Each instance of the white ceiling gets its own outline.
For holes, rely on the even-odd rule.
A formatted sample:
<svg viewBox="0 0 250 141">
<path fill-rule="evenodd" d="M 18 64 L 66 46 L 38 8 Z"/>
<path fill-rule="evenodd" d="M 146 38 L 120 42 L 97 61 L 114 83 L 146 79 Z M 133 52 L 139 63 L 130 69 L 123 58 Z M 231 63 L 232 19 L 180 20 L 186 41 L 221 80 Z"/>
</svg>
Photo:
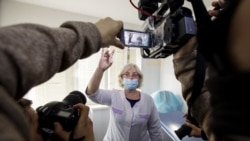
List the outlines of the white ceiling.
<svg viewBox="0 0 250 141">
<path fill-rule="evenodd" d="M 63 10 L 76 13 L 92 16 L 100 18 L 106 17 L 108 16 L 118 20 L 121 20 L 125 22 L 133 24 L 140 25 L 144 22 L 140 20 L 139 21 L 137 9 L 134 8 L 131 4 L 129 0 L 14 0 L 17 1 L 24 2 L 26 3 L 38 5 L 56 9 Z M 210 4 L 212 0 L 203 0 L 205 5 L 208 7 Z M 136 6 L 139 0 L 132 0 L 132 1 Z M 190 7 L 190 3 L 186 1 L 185 2 L 185 6 Z"/>
</svg>

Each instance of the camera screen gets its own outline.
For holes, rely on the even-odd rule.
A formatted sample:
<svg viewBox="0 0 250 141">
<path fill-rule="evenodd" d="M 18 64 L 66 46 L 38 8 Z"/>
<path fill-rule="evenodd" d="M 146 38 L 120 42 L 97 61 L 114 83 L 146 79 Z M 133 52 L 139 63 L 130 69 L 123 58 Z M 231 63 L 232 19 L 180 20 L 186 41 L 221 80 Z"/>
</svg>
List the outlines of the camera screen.
<svg viewBox="0 0 250 141">
<path fill-rule="evenodd" d="M 71 114 L 70 112 L 64 111 L 60 111 L 56 114 L 60 117 L 69 118 Z"/>
<path fill-rule="evenodd" d="M 134 47 L 138 47 L 147 48 L 151 46 L 151 38 L 150 33 L 138 31 L 130 30 L 123 30 L 123 34 L 121 38 L 121 39 L 125 46 Z"/>
</svg>

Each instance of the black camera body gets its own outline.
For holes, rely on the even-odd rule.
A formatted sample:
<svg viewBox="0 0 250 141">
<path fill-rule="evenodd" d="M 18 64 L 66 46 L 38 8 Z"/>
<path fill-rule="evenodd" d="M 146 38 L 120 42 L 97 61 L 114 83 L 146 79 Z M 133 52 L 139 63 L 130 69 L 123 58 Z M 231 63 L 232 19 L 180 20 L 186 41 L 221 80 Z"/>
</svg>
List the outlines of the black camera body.
<svg viewBox="0 0 250 141">
<path fill-rule="evenodd" d="M 182 138 L 188 135 L 189 136 L 192 130 L 193 129 L 185 124 L 182 124 L 181 127 L 176 130 L 175 131 L 176 134 L 181 141 L 182 139 Z M 199 127 L 199 124 L 195 118 L 188 112 L 186 116 L 187 120 L 191 123 L 198 127 Z"/>
<path fill-rule="evenodd" d="M 78 104 L 76 103 L 81 103 L 85 104 L 86 102 L 86 98 L 81 92 L 77 91 L 73 91 L 60 102 L 61 101 L 53 101 L 48 103 L 43 106 L 41 106 L 36 109 L 38 116 L 39 128 L 41 131 L 44 138 L 54 138 L 54 122 L 59 122 L 62 126 L 65 131 L 72 131 L 75 127 L 77 123 L 80 116 L 80 114 L 77 109 L 73 109 L 73 105 Z"/>
<path fill-rule="evenodd" d="M 175 130 L 175 132 L 179 139 L 182 140 L 182 138 L 190 134 L 192 129 L 186 125 L 184 123 L 179 129 Z"/>
<path fill-rule="evenodd" d="M 139 12 L 139 16 L 140 20 L 145 20 L 143 30 L 152 34 L 152 47 L 148 48 L 141 48 L 141 56 L 144 58 L 165 58 L 174 53 L 188 41 L 192 37 L 196 34 L 196 26 L 192 15 L 192 11 L 188 8 L 181 6 L 184 4 L 184 0 L 174 0 L 156 1 L 140 0 L 138 6 L 144 10 L 150 9 L 152 11 L 156 9 L 152 15 L 148 17 L 142 13 Z M 162 3 L 157 10 L 156 2 L 160 2 Z M 152 8 L 148 7 L 152 4 Z"/>
</svg>

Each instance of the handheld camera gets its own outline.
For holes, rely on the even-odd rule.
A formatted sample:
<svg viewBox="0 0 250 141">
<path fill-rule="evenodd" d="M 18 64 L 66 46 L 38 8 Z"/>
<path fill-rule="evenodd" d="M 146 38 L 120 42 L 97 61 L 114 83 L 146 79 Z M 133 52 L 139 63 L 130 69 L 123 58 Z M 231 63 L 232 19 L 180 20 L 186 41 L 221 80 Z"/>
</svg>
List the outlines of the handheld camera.
<svg viewBox="0 0 250 141">
<path fill-rule="evenodd" d="M 140 12 L 139 13 L 139 19 L 145 21 L 143 31 L 152 33 L 152 46 L 149 48 L 141 48 L 141 56 L 144 58 L 165 58 L 174 53 L 187 42 L 190 38 L 196 34 L 196 26 L 192 15 L 192 11 L 188 8 L 181 6 L 184 4 L 184 0 L 151 0 L 153 1 L 147 0 L 140 0 L 138 4 L 139 8 L 153 13 L 152 16 L 148 16 Z M 157 3 L 161 3 L 160 7 Z"/>
<path fill-rule="evenodd" d="M 72 131 L 75 127 L 78 121 L 80 114 L 77 110 L 72 108 L 72 106 L 78 103 L 82 103 L 85 104 L 86 102 L 86 97 L 81 92 L 77 91 L 72 91 L 71 93 L 62 100 L 62 102 L 58 101 L 53 101 L 48 103 L 43 106 L 41 106 L 36 109 L 38 116 L 39 128 L 41 131 L 44 138 L 54 138 L 54 122 L 58 122 L 61 124 L 65 131 Z"/>
</svg>

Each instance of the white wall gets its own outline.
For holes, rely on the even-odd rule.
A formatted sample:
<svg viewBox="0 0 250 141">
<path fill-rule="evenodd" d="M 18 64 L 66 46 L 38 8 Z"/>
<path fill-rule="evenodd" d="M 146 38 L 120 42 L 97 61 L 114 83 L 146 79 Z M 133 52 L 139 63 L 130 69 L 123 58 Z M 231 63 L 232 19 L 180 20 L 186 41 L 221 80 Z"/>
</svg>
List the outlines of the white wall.
<svg viewBox="0 0 250 141">
<path fill-rule="evenodd" d="M 144 79 L 142 89 L 142 91 L 144 91 L 150 94 L 158 90 L 167 90 L 171 91 L 183 100 L 184 103 L 185 103 L 184 99 L 183 99 L 181 89 L 181 85 L 175 76 L 174 71 L 172 59 L 173 59 L 172 55 L 166 58 L 160 59 L 143 59 L 142 62 L 142 70 L 144 75 Z M 184 113 L 187 109 L 186 103 L 183 107 L 183 111 Z"/>
<path fill-rule="evenodd" d="M 95 137 L 95 141 L 102 141 L 107 129 L 109 123 L 109 119 L 110 115 L 109 117 L 110 108 L 106 106 L 102 106 L 96 105 L 97 106 L 92 106 L 90 112 L 90 116 L 93 122 Z"/>
</svg>

